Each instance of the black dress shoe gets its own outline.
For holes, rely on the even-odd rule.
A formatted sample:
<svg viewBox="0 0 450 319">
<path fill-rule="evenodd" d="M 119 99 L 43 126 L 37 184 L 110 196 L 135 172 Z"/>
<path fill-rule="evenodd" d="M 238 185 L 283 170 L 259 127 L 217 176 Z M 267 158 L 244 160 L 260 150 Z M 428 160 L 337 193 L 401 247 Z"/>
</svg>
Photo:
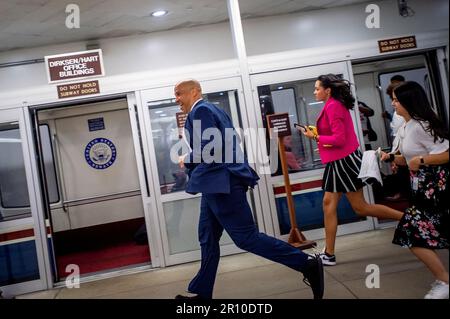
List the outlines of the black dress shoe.
<svg viewBox="0 0 450 319">
<path fill-rule="evenodd" d="M 306 269 L 302 271 L 304 276 L 303 281 L 306 284 L 311 287 L 313 293 L 314 299 L 322 299 L 324 291 L 324 282 L 323 265 L 320 258 L 317 254 L 316 256 L 312 256 L 307 260 L 307 264 Z"/>
<path fill-rule="evenodd" d="M 191 299 L 205 299 L 203 298 L 202 297 L 198 295 L 194 295 L 190 296 L 182 295 L 178 294 L 180 295 L 176 295 L 175 298 L 176 299 L 190 300 Z"/>
</svg>

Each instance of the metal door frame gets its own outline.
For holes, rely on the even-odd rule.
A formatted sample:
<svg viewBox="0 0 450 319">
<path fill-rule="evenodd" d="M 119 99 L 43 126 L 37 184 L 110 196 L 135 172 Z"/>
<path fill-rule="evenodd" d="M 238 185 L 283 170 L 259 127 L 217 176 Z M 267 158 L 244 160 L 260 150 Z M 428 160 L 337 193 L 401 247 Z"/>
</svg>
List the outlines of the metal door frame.
<svg viewBox="0 0 450 319">
<path fill-rule="evenodd" d="M 136 124 L 136 100 L 135 93 L 122 93 L 112 95 L 89 98 L 80 99 L 35 105 L 31 107 L 32 109 L 61 108 L 68 106 L 96 103 L 126 98 L 132 133 L 132 139 L 133 141 L 140 186 L 142 195 L 147 190 L 143 171 L 142 156 L 138 130 Z M 154 245 L 153 236 L 148 236 L 150 253 L 151 265 L 138 266 L 127 269 L 111 271 L 92 275 L 86 275 L 80 278 L 80 283 L 112 277 L 125 274 L 129 274 L 148 270 L 160 266 L 157 250 L 153 249 Z M 54 287 L 61 287 L 65 285 L 65 281 L 55 282 L 51 268 L 54 261 L 47 245 L 44 248 L 47 277 L 47 286 L 40 289 L 50 289 Z M 33 178 L 35 181 L 35 190 L 37 195 L 41 198 L 39 216 L 45 223 L 44 211 L 43 204 L 39 174 L 38 164 L 36 160 L 33 164 L 35 168 Z M 151 225 L 151 210 L 153 209 L 144 203 L 144 217 L 148 233 L 149 231 L 149 225 Z M 34 132 L 32 132 L 32 125 L 29 124 L 27 130 L 29 141 L 33 141 L 34 137 Z M 23 110 L 27 123 L 31 123 L 31 116 L 27 106 Z M 30 147 L 30 154 L 37 154 L 36 146 L 34 143 L 29 143 Z M 46 237 L 47 228 L 44 224 L 41 229 L 41 233 L 45 233 Z"/>
<path fill-rule="evenodd" d="M 154 188 L 151 182 L 153 178 L 153 173 L 151 169 L 146 169 L 146 167 L 151 167 L 149 156 L 145 156 L 145 154 L 150 154 L 145 132 L 146 132 L 145 126 L 140 123 L 139 118 L 142 118 L 140 104 L 140 92 L 136 92 L 127 94 L 127 99 L 131 126 L 135 153 L 141 191 L 141 195 L 143 203 L 146 227 L 152 267 L 159 267 L 164 266 L 163 250 L 160 239 L 161 237 L 158 218 Z"/>
<path fill-rule="evenodd" d="M 339 62 L 316 65 L 284 70 L 279 70 L 250 75 L 254 105 L 253 110 L 254 114 L 258 114 L 257 119 L 257 127 L 263 127 L 258 94 L 258 86 L 286 82 L 317 79 L 318 75 L 332 73 L 341 74 L 352 83 L 354 83 L 351 65 L 350 61 Z M 265 221 L 270 219 L 271 223 L 266 223 L 268 232 L 273 235 L 284 240 L 288 240 L 288 234 L 281 236 L 278 218 L 273 185 L 278 184 L 284 184 L 282 175 L 273 177 L 269 174 L 261 176 L 260 187 L 264 187 L 268 196 L 263 197 L 261 203 L 263 207 L 269 207 L 263 213 Z M 365 221 L 351 223 L 338 226 L 338 235 L 346 234 L 374 229 L 374 218 L 368 216 Z M 304 172 L 290 173 L 290 181 L 299 180 L 309 181 L 322 179 L 324 169 L 319 169 Z M 362 130 L 359 120 L 359 110 L 355 107 L 350 113 L 352 117 L 354 128 L 360 145 L 364 145 Z M 324 238 L 324 233 L 323 228 L 304 231 L 305 236 L 312 240 Z M 364 190 L 364 195 L 369 202 L 373 202 L 372 192 L 365 187 Z M 266 151 L 266 141 L 261 139 L 261 149 Z"/>
<path fill-rule="evenodd" d="M 144 149 L 144 154 L 149 154 L 145 159 L 145 164 L 152 177 L 149 181 L 151 192 L 156 200 L 156 214 L 153 215 L 153 219 L 159 222 L 159 227 L 158 234 L 160 239 L 157 245 L 161 254 L 160 265 L 163 266 L 195 261 L 200 259 L 200 250 L 170 255 L 168 239 L 164 219 L 163 203 L 177 200 L 200 197 L 202 194 L 194 195 L 190 195 L 186 193 L 161 194 L 153 140 L 150 117 L 146 103 L 148 101 L 157 101 L 170 99 L 174 99 L 174 85 L 145 90 L 139 92 L 138 99 L 138 112 Z M 232 91 L 236 89 L 243 129 L 250 127 L 249 113 L 250 111 L 245 105 L 242 86 L 242 82 L 240 77 L 227 78 L 212 80 L 200 81 L 204 94 L 223 91 Z M 258 222 L 258 226 L 260 230 L 264 231 L 264 225 L 261 204 L 261 197 L 258 185 L 253 192 L 255 208 L 255 217 Z M 220 247 L 223 255 L 235 253 L 242 251 L 233 244 L 228 244 Z M 255 154 L 255 145 L 248 143 L 246 146 L 246 151 Z"/>
<path fill-rule="evenodd" d="M 8 228 L 12 229 L 27 226 L 33 230 L 40 278 L 35 280 L 20 283 L 6 286 L 0 287 L 5 297 L 9 297 L 21 294 L 47 289 L 52 286 L 52 279 L 47 240 L 47 229 L 44 218 L 38 175 L 38 170 L 34 155 L 33 135 L 31 129 L 29 113 L 27 107 L 13 109 L 0 110 L 0 114 L 1 122 L 18 122 L 21 140 L 24 163 L 30 204 L 31 213 L 31 217 L 3 222 L 0 225 L 4 228 Z"/>
</svg>

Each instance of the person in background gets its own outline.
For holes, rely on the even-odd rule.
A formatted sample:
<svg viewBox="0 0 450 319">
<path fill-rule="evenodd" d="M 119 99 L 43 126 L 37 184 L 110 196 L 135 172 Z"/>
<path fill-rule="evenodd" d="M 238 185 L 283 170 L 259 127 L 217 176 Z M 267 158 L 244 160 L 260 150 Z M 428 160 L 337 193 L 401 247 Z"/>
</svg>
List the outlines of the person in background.
<svg viewBox="0 0 450 319">
<path fill-rule="evenodd" d="M 390 78 L 390 83 L 393 84 L 399 84 L 403 82 L 405 82 L 405 77 L 399 74 L 395 75 Z"/>
<path fill-rule="evenodd" d="M 293 151 L 292 146 L 292 137 L 290 136 L 285 136 L 283 139 L 285 150 L 286 163 L 288 167 L 289 171 L 296 171 L 301 169 L 300 160 L 296 156 Z"/>
<path fill-rule="evenodd" d="M 375 131 L 373 130 L 369 117 L 372 117 L 374 114 L 374 110 L 367 105 L 367 104 L 363 102 L 358 100 L 358 107 L 360 116 L 360 120 L 364 139 L 365 146 L 365 150 L 371 150 L 372 148 L 370 142 L 378 140 L 377 139 L 377 135 Z"/>
<path fill-rule="evenodd" d="M 385 193 L 384 198 L 389 201 L 396 201 L 402 199 L 410 199 L 409 180 L 409 171 L 406 166 L 398 166 L 394 163 L 391 163 L 392 174 L 385 177 L 384 189 Z M 393 118 L 391 125 L 391 133 L 393 137 L 392 147 L 390 153 L 395 154 L 398 152 L 399 144 L 399 139 L 397 135 L 398 129 L 405 123 L 403 117 L 399 116 L 394 108 Z M 393 98 L 393 90 L 398 86 L 404 82 L 400 80 L 403 76 L 395 76 L 391 78 L 391 84 L 387 87 L 386 92 L 392 102 Z"/>
<path fill-rule="evenodd" d="M 450 212 L 449 203 L 449 191 L 447 184 L 449 173 L 449 148 L 448 131 L 433 111 L 424 90 L 418 83 L 411 81 L 397 86 L 393 91 L 393 105 L 397 113 L 404 118 L 405 122 L 399 130 L 398 134 L 400 139 L 398 155 L 383 153 L 382 160 L 393 161 L 398 165 L 407 165 L 411 173 L 410 177 L 412 194 L 411 205 L 398 223 L 393 240 L 393 243 L 410 249 L 414 255 L 426 265 L 435 278 L 430 291 L 425 295 L 425 299 L 449 299 L 449 274 L 436 252 L 437 249 L 449 249 L 449 219 Z"/>
<path fill-rule="evenodd" d="M 336 265 L 335 244 L 338 223 L 337 214 L 337 207 L 342 194 L 345 194 L 355 212 L 360 215 L 399 220 L 403 216 L 402 212 L 382 205 L 368 204 L 364 198 L 363 191 L 363 183 L 358 177 L 361 165 L 362 155 L 359 149 L 359 144 L 354 130 L 351 116 L 349 110 L 353 108 L 355 100 L 351 93 L 350 84 L 346 81 L 333 74 L 319 76 L 315 84 L 314 94 L 317 101 L 326 102 L 317 119 L 317 134 L 312 130 L 308 129 L 304 131 L 297 129 L 307 137 L 317 142 L 322 163 L 326 164 L 321 187 L 324 191 L 323 204 L 326 244 L 321 255 L 323 264 L 330 266 Z"/>
<path fill-rule="evenodd" d="M 201 86 L 197 80 L 185 80 L 176 84 L 174 91 L 176 102 L 180 105 L 181 111 L 188 114 L 185 124 L 186 138 L 192 150 L 179 158 L 179 165 L 187 169 L 189 178 L 186 187 L 186 192 L 191 194 L 202 193 L 198 231 L 201 250 L 201 265 L 199 271 L 189 284 L 188 291 L 191 295 L 177 295 L 175 299 L 211 299 L 220 257 L 220 247 L 219 243 L 223 230 L 227 232 L 237 247 L 291 268 L 303 274 L 305 283 L 311 287 L 315 299 L 323 298 L 324 284 L 322 261 L 318 256 L 312 256 L 285 242 L 258 231 L 247 198 L 247 190 L 254 187 L 259 179 L 255 171 L 250 167 L 234 134 L 227 134 L 231 131 L 235 133 L 230 117 L 220 108 L 203 100 Z M 208 149 L 210 143 L 215 144 L 213 148 Z M 217 151 L 220 155 L 218 159 L 214 156 Z"/>
<path fill-rule="evenodd" d="M 386 111 L 382 113 L 382 116 L 390 121 L 391 135 L 392 142 L 394 146 L 394 143 L 396 134 L 401 125 L 404 123 L 404 119 L 396 113 L 394 108 L 394 110 L 393 114 L 390 114 Z M 386 94 L 392 99 L 392 92 L 394 88 L 405 81 L 405 78 L 401 75 L 395 75 L 390 78 L 390 83 L 386 90 Z"/>
</svg>

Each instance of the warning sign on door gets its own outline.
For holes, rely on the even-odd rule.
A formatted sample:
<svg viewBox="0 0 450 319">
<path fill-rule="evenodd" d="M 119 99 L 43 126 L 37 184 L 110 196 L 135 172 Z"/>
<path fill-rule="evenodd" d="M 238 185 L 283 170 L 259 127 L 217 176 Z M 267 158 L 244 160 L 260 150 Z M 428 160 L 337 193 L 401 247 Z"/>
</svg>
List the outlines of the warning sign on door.
<svg viewBox="0 0 450 319">
<path fill-rule="evenodd" d="M 61 85 L 57 86 L 58 96 L 58 98 L 66 98 L 79 96 L 86 95 L 96 94 L 100 93 L 99 85 L 99 81 L 88 81 L 90 82 L 73 83 L 65 85 Z"/>
</svg>

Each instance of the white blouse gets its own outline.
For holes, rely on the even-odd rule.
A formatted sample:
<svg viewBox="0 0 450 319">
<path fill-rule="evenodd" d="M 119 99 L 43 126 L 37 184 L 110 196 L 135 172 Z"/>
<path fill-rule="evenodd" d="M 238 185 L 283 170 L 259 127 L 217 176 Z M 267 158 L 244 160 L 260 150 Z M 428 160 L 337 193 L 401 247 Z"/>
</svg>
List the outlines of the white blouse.
<svg viewBox="0 0 450 319">
<path fill-rule="evenodd" d="M 401 154 L 406 158 L 407 164 L 414 156 L 425 156 L 429 154 L 439 154 L 449 150 L 449 140 L 447 139 L 442 140 L 438 139 L 434 142 L 434 137 L 423 128 L 428 128 L 428 123 L 411 119 L 402 125 L 398 131 L 398 133 L 400 140 L 400 145 L 399 149 Z"/>
</svg>

